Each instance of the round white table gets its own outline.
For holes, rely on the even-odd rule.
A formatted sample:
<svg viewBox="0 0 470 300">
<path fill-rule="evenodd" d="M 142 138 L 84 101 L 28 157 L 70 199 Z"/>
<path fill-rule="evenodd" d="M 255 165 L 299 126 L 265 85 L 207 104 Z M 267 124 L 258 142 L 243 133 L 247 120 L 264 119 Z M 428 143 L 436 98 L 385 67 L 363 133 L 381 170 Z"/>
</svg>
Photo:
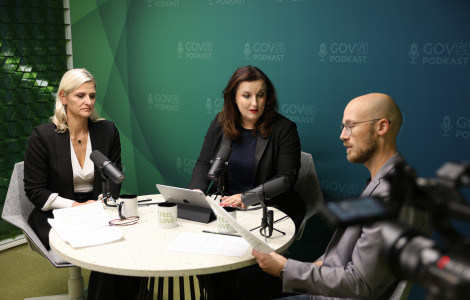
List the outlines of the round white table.
<svg viewBox="0 0 470 300">
<path fill-rule="evenodd" d="M 180 233 L 200 233 L 204 230 L 216 231 L 216 221 L 208 224 L 181 219 L 177 220 L 178 226 L 172 229 L 160 229 L 157 222 L 157 213 L 158 205 L 139 206 L 139 220 L 137 224 L 129 226 L 118 226 L 124 235 L 122 239 L 111 243 L 81 248 L 74 248 L 62 240 L 52 228 L 49 235 L 51 248 L 62 258 L 78 266 L 92 270 L 112 274 L 145 277 L 162 277 L 200 275 L 222 272 L 241 268 L 255 264 L 256 261 L 251 254 L 251 246 L 242 257 L 169 251 L 165 249 Z M 274 224 L 274 228 L 285 232 L 285 236 L 274 230 L 272 236 L 268 240 L 268 244 L 279 253 L 287 249 L 294 242 L 295 232 L 295 225 L 289 217 Z M 251 211 L 237 211 L 237 221 L 248 230 L 261 225 L 262 209 Z M 161 202 L 165 199 L 159 194 L 154 195 L 139 196 L 138 199 L 152 199 L 153 202 Z M 114 219 L 119 218 L 117 208 L 105 206 L 105 211 Z M 274 212 L 274 221 L 286 215 L 283 212 L 271 208 Z M 252 231 L 255 235 L 264 240 L 257 229 Z M 151 202 L 144 202 L 141 204 L 147 204 Z"/>
</svg>

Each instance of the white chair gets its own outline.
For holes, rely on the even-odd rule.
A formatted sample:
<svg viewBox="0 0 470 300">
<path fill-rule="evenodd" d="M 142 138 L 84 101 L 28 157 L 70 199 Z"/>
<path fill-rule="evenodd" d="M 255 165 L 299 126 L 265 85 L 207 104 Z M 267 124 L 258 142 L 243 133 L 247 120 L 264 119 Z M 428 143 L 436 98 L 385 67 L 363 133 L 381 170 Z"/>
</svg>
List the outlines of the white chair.
<svg viewBox="0 0 470 300">
<path fill-rule="evenodd" d="M 324 202 L 320 186 L 315 167 L 312 155 L 309 153 L 301 152 L 301 167 L 299 173 L 298 179 L 294 187 L 297 192 L 305 203 L 306 205 L 306 213 L 298 231 L 296 239 L 300 239 L 306 224 L 307 220 L 318 212 L 319 207 L 324 204 Z"/>
<path fill-rule="evenodd" d="M 33 210 L 34 206 L 26 196 L 24 189 L 24 162 L 20 162 L 15 164 L 13 172 L 10 181 L 9 186 L 2 213 L 2 219 L 21 229 L 25 236 L 31 249 L 43 255 L 55 268 L 70 267 L 70 277 L 68 281 L 68 288 L 69 294 L 34 298 L 28 298 L 29 300 L 38 299 L 44 300 L 48 299 L 52 300 L 79 299 L 84 299 L 84 283 L 80 268 L 69 263 L 60 258 L 51 250 L 48 251 L 44 246 L 30 226 L 27 221 L 29 216 Z"/>
</svg>

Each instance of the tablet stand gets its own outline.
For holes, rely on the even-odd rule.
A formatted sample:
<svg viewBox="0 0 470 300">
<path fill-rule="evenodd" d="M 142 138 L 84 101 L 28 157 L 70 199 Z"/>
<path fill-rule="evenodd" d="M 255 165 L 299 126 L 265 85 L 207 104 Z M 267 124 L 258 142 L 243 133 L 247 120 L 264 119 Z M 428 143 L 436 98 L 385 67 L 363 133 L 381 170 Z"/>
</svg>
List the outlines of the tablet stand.
<svg viewBox="0 0 470 300">
<path fill-rule="evenodd" d="M 198 222 L 207 223 L 211 222 L 211 221 L 215 220 L 215 216 L 213 212 L 210 208 L 206 208 L 187 204 L 177 204 L 177 210 L 178 218 L 181 218 Z"/>
</svg>

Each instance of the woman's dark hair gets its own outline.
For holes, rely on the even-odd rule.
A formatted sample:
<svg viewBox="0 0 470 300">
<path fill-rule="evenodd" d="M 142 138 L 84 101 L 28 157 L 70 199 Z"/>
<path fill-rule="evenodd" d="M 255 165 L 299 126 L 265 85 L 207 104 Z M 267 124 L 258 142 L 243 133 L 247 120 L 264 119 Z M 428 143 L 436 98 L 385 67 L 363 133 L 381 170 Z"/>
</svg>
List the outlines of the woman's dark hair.
<svg viewBox="0 0 470 300">
<path fill-rule="evenodd" d="M 223 130 L 226 137 L 232 140 L 238 140 L 240 136 L 239 130 L 241 127 L 241 115 L 236 102 L 236 92 L 241 82 L 250 82 L 262 79 L 266 85 L 266 100 L 264 112 L 255 125 L 255 129 L 263 138 L 267 138 L 271 133 L 273 126 L 274 118 L 276 114 L 278 107 L 277 97 L 275 89 L 271 81 L 261 70 L 254 66 L 248 65 L 249 66 L 242 67 L 236 70 L 231 77 L 227 85 L 223 91 L 224 101 L 222 111 L 219 115 L 219 120 L 223 127 Z"/>
</svg>

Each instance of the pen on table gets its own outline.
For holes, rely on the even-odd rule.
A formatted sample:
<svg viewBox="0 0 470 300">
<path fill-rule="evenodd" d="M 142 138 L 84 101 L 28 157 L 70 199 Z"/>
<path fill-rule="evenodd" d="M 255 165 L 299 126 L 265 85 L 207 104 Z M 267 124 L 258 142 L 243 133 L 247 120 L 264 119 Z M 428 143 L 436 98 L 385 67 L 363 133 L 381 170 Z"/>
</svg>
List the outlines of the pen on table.
<svg viewBox="0 0 470 300">
<path fill-rule="evenodd" d="M 150 199 L 144 199 L 142 200 L 138 200 L 138 203 L 144 202 L 148 202 L 152 200 Z"/>
<path fill-rule="evenodd" d="M 201 232 L 206 233 L 216 234 L 225 235 L 237 237 L 242 237 L 239 235 L 227 233 L 216 232 L 204 230 Z"/>
<path fill-rule="evenodd" d="M 153 202 L 155 203 L 148 203 L 140 204 L 139 202 L 138 206 L 140 207 L 145 206 L 156 205 L 160 203 L 157 202 Z"/>
</svg>

